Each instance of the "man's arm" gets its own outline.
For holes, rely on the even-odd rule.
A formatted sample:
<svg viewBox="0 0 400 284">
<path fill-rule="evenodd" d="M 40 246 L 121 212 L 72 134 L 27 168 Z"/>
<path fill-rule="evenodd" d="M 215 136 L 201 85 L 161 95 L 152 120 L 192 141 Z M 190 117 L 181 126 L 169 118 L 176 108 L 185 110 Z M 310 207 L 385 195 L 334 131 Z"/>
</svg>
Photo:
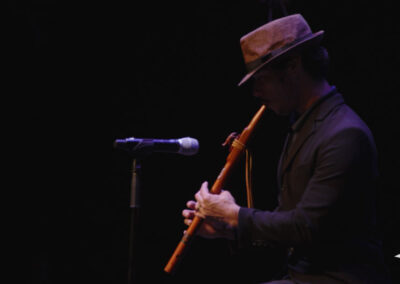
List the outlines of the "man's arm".
<svg viewBox="0 0 400 284">
<path fill-rule="evenodd" d="M 239 212 L 238 235 L 239 241 L 243 243 L 264 241 L 264 242 L 284 244 L 289 246 L 309 243 L 318 238 L 323 238 L 327 236 L 334 238 L 336 234 L 348 224 L 350 219 L 354 218 L 351 214 L 358 215 L 357 209 L 360 204 L 354 204 L 358 197 L 363 196 L 362 184 L 372 178 L 371 163 L 374 163 L 374 151 L 367 134 L 362 129 L 351 128 L 340 132 L 330 139 L 326 145 L 321 145 L 317 157 L 315 170 L 307 185 L 301 200 L 293 210 L 271 212 L 245 208 L 241 208 Z"/>
</svg>

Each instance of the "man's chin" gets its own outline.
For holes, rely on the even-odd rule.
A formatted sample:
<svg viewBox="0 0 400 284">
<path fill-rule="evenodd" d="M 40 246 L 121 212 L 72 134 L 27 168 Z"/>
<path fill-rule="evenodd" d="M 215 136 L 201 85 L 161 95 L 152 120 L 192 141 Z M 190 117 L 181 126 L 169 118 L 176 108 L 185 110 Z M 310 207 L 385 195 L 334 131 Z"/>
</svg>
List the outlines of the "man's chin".
<svg viewBox="0 0 400 284">
<path fill-rule="evenodd" d="M 285 110 L 279 109 L 278 109 L 273 106 L 266 106 L 277 115 L 280 116 L 287 116 L 291 113 Z"/>
</svg>

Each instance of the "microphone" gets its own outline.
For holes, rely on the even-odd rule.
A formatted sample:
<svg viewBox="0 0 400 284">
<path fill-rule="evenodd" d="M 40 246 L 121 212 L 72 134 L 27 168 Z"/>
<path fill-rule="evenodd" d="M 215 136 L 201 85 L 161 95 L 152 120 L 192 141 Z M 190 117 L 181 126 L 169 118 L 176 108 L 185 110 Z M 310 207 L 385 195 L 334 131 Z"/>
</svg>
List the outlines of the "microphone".
<svg viewBox="0 0 400 284">
<path fill-rule="evenodd" d="M 153 152 L 175 153 L 189 156 L 197 153 L 199 148 L 199 144 L 198 140 L 190 137 L 186 137 L 178 139 L 159 139 L 139 138 L 129 137 L 131 138 L 119 139 L 114 140 L 114 148 L 121 149 L 127 151 L 132 154 L 149 154 Z"/>
</svg>

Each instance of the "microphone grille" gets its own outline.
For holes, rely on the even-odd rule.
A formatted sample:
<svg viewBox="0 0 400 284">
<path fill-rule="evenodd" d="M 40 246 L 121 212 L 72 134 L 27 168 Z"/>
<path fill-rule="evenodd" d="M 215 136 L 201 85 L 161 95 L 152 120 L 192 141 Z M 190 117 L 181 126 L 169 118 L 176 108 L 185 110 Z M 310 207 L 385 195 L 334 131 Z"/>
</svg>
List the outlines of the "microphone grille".
<svg viewBox="0 0 400 284">
<path fill-rule="evenodd" d="M 181 147 L 180 148 L 178 153 L 190 156 L 190 155 L 194 155 L 198 152 L 199 148 L 199 144 L 198 140 L 190 137 L 185 137 L 177 140 L 179 141 Z"/>
</svg>

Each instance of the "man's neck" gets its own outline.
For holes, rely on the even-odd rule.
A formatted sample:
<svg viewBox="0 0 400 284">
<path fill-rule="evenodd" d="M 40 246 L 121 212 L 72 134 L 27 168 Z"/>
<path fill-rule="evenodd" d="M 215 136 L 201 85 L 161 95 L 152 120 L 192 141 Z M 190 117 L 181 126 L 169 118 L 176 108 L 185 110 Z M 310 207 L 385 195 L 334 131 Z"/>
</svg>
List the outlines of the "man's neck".
<svg viewBox="0 0 400 284">
<path fill-rule="evenodd" d="M 331 89 L 331 85 L 325 80 L 322 81 L 317 83 L 310 84 L 308 88 L 303 88 L 302 97 L 302 101 L 303 103 L 299 105 L 297 111 L 298 115 L 303 113 L 309 108 L 318 100 L 328 93 Z"/>
</svg>

